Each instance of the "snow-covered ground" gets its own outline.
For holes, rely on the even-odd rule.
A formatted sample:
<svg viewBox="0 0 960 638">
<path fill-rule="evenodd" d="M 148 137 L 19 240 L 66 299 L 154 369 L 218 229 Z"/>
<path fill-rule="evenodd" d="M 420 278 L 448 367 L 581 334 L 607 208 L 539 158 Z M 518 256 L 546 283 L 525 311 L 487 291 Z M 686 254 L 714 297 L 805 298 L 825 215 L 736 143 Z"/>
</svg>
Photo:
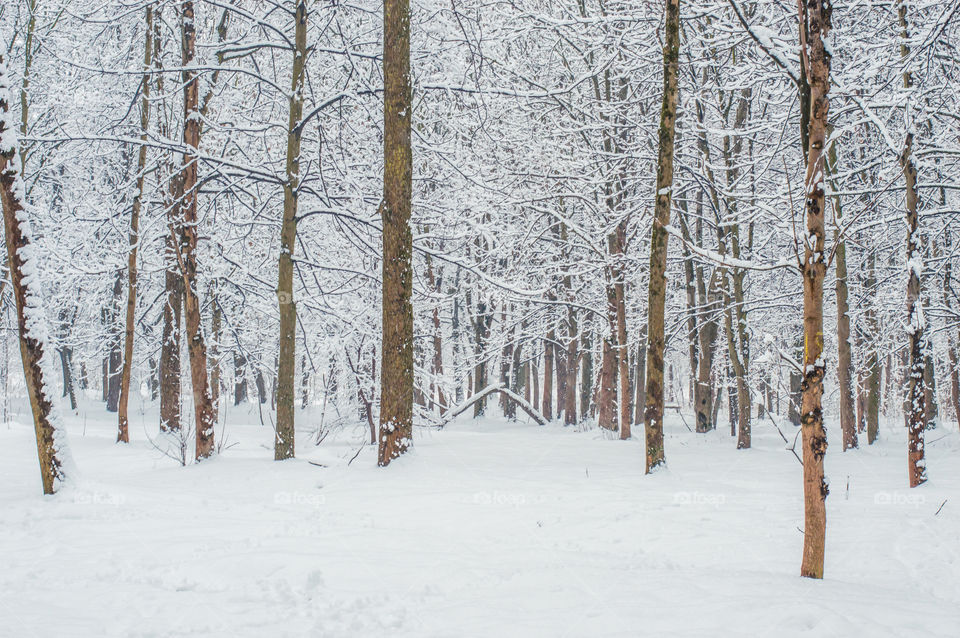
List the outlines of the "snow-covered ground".
<svg viewBox="0 0 960 638">
<path fill-rule="evenodd" d="M 42 497 L 33 434 L 23 411 L 0 430 L 0 636 L 41 637 L 511 636 L 777 636 L 960 636 L 960 437 L 954 422 L 928 434 L 929 484 L 908 490 L 904 431 L 890 422 L 879 445 L 841 454 L 837 427 L 831 429 L 826 577 L 822 582 L 799 578 L 802 514 L 800 466 L 768 421 L 755 423 L 753 450 L 737 451 L 728 433 L 691 434 L 675 416 L 668 422 L 668 470 L 644 477 L 642 442 L 608 440 L 600 433 L 490 419 L 417 432 L 414 452 L 385 469 L 375 468 L 375 451 L 369 446 L 349 465 L 365 433 L 361 427 L 313 447 L 306 416 L 296 461 L 272 462 L 272 429 L 260 425 L 255 406 L 228 413 L 230 448 L 217 459 L 183 468 L 157 452 L 146 439 L 144 423 L 154 432 L 154 412 L 133 415 L 130 446 L 115 445 L 113 417 L 91 402 L 68 420 L 73 452 L 82 475 L 77 485 L 53 497 Z"/>
</svg>

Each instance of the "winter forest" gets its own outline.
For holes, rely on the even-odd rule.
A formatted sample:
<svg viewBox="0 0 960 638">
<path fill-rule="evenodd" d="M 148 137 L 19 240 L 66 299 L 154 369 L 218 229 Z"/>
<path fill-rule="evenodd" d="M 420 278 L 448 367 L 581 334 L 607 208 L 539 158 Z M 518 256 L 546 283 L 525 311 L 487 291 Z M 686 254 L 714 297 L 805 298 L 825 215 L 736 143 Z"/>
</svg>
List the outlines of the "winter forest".
<svg viewBox="0 0 960 638">
<path fill-rule="evenodd" d="M 0 188 L 6 245 L 0 283 L 0 466 L 0 636 L 957 636 L 960 629 L 960 276 L 960 77 L 960 0 L 372 0 L 4 0 L 0 6 Z"/>
</svg>

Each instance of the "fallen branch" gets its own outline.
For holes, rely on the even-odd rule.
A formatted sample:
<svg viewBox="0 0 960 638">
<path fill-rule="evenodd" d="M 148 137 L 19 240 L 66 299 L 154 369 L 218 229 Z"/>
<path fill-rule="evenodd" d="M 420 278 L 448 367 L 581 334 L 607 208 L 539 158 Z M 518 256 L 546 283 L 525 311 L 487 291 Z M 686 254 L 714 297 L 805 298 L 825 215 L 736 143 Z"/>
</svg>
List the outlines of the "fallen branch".
<svg viewBox="0 0 960 638">
<path fill-rule="evenodd" d="M 441 427 L 446 425 L 464 412 L 474 404 L 495 392 L 499 392 L 505 395 L 511 399 L 539 425 L 546 425 L 547 421 L 540 412 L 535 409 L 532 405 L 519 395 L 513 392 L 504 386 L 495 384 L 489 386 L 469 397 L 465 401 L 455 408 L 449 411 L 441 423 Z"/>
</svg>

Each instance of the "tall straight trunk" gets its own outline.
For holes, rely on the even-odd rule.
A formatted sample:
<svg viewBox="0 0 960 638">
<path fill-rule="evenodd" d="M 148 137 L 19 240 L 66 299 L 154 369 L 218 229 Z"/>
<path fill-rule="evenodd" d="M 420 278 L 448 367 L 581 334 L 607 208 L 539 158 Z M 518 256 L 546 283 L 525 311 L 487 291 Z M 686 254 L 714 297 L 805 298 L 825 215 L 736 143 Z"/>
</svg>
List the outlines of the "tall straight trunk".
<svg viewBox="0 0 960 638">
<path fill-rule="evenodd" d="M 583 331 L 581 339 L 581 367 L 580 410 L 581 420 L 585 420 L 589 418 L 591 413 L 591 402 L 593 379 L 593 359 L 591 339 L 589 333 Z"/>
<path fill-rule="evenodd" d="M 183 290 L 182 277 L 176 264 L 174 254 L 177 250 L 174 235 L 168 235 L 166 239 L 165 258 L 165 298 L 163 308 L 163 319 L 160 364 L 160 431 L 179 431 L 181 427 L 181 354 L 180 339 Z"/>
<path fill-rule="evenodd" d="M 306 0 L 298 0 L 295 15 L 295 30 L 291 90 L 289 105 L 285 173 L 283 218 L 281 227 L 277 293 L 279 309 L 279 352 L 277 378 L 277 406 L 275 444 L 275 461 L 294 457 L 295 452 L 295 359 L 297 315 L 293 292 L 293 257 L 296 241 L 300 172 L 301 124 L 303 105 L 304 70 L 307 53 L 306 41 L 307 19 Z"/>
<path fill-rule="evenodd" d="M 547 334 L 544 344 L 544 376 L 542 400 L 542 413 L 546 421 L 551 421 L 553 418 L 553 406 L 552 402 L 553 388 L 554 360 L 555 338 L 555 332 L 552 328 Z"/>
<path fill-rule="evenodd" d="M 695 270 L 692 254 L 686 244 L 693 242 L 686 219 L 687 215 L 685 203 L 681 206 L 682 213 L 678 217 L 685 242 L 683 247 L 684 267 L 684 285 L 686 297 L 687 331 L 689 366 L 689 395 L 695 406 L 695 399 L 698 370 L 699 339 L 698 334 L 697 307 L 697 288 L 695 276 Z M 702 199 L 702 189 L 699 195 Z"/>
<path fill-rule="evenodd" d="M 194 404 L 196 443 L 195 458 L 199 460 L 211 456 L 214 450 L 214 432 L 215 420 L 208 382 L 206 345 L 204 340 L 197 286 L 198 213 L 197 208 L 198 186 L 198 156 L 200 136 L 200 120 L 198 108 L 198 78 L 194 67 L 196 40 L 194 6 L 192 0 L 185 0 L 181 3 L 182 19 L 182 75 L 184 102 L 184 119 L 183 140 L 186 148 L 181 171 L 183 194 L 180 205 L 182 246 L 177 255 L 184 283 L 184 310 Z"/>
<path fill-rule="evenodd" d="M 925 405 L 925 429 L 929 430 L 936 429 L 938 422 L 938 409 L 937 400 L 936 379 L 934 361 L 932 354 L 932 346 L 929 339 L 925 342 L 924 365 Z"/>
<path fill-rule="evenodd" d="M 222 351 L 221 347 L 222 331 L 222 309 L 219 303 L 217 286 L 214 284 L 211 299 L 211 308 L 212 316 L 211 323 L 212 343 L 209 351 L 211 362 L 210 382 L 211 390 L 211 397 L 213 405 L 215 422 L 219 417 L 219 412 L 222 378 Z"/>
<path fill-rule="evenodd" d="M 659 147 L 656 186 L 656 200 L 651 234 L 648 303 L 646 390 L 644 421 L 645 425 L 646 455 L 645 472 L 649 473 L 665 462 L 663 425 L 664 407 L 665 308 L 666 298 L 666 277 L 668 234 L 666 228 L 669 224 L 673 182 L 673 164 L 678 84 L 679 30 L 679 0 L 665 0 L 665 41 L 663 49 L 663 91 L 659 130 Z"/>
<path fill-rule="evenodd" d="M 608 335 L 602 341 L 601 362 L 600 373 L 597 380 L 598 386 L 596 394 L 596 401 L 598 408 L 598 426 L 608 430 L 615 430 L 617 426 L 616 396 L 617 352 L 613 343 L 613 335 Z"/>
<path fill-rule="evenodd" d="M 434 304 L 432 311 L 432 326 L 433 330 L 432 341 L 433 351 L 431 388 L 436 391 L 431 393 L 431 398 L 436 395 L 436 404 L 442 417 L 447 412 L 447 403 L 442 382 L 444 373 L 443 360 L 442 334 L 439 304 Z M 433 292 L 438 295 L 442 292 L 440 283 L 435 276 L 432 257 L 427 255 L 427 266 L 428 284 Z"/>
<path fill-rule="evenodd" d="M 529 382 L 532 387 L 531 392 L 532 403 L 535 407 L 540 405 L 540 394 L 539 371 L 536 358 L 531 360 L 530 371 L 530 378 Z"/>
<path fill-rule="evenodd" d="M 10 78 L 4 57 L 0 53 L 0 202 L 3 214 L 8 268 L 17 315 L 19 342 L 26 387 L 34 423 L 43 492 L 53 494 L 69 476 L 70 458 L 65 432 L 52 399 L 54 395 L 46 370 L 47 345 L 44 341 L 42 295 L 35 287 L 38 283 L 36 255 L 25 220 L 23 179 L 16 131 L 10 108 Z"/>
<path fill-rule="evenodd" d="M 478 301 L 476 308 L 476 317 L 472 321 L 474 332 L 474 344 L 477 362 L 474 368 L 472 393 L 478 393 L 485 389 L 488 383 L 488 364 L 485 350 L 492 322 L 492 312 L 488 311 L 486 302 Z M 474 419 L 485 414 L 487 396 L 474 403 Z M 469 291 L 468 293 L 468 306 L 469 304 Z"/>
<path fill-rule="evenodd" d="M 137 173 L 137 192 L 132 203 L 129 237 L 127 293 L 123 358 L 118 406 L 118 442 L 129 442 L 129 431 L 128 408 L 132 371 L 136 302 L 138 285 L 137 256 L 139 244 L 139 220 L 144 192 L 145 180 L 147 141 L 150 107 L 150 72 L 152 65 L 153 41 L 153 10 L 151 5 L 146 6 L 146 16 L 144 64 L 144 72 L 141 83 L 141 144 L 138 152 Z"/>
<path fill-rule="evenodd" d="M 559 421 L 562 416 L 566 405 L 567 357 L 567 351 L 563 344 L 558 342 L 554 349 L 554 370 L 556 374 L 556 378 L 554 382 L 554 387 L 556 390 L 556 402 L 555 404 L 556 416 Z"/>
<path fill-rule="evenodd" d="M 835 289 L 837 302 L 838 380 L 840 419 L 843 451 L 858 447 L 853 376 L 850 318 L 849 313 L 846 250 L 847 243 L 839 230 L 842 219 L 842 208 L 840 195 L 834 195 L 834 208 L 837 231 L 835 239 L 836 244 L 835 251 L 836 278 Z M 837 159 L 836 145 L 831 145 L 827 155 L 826 171 L 831 177 L 836 173 Z M 833 191 L 839 190 L 832 183 Z"/>
<path fill-rule="evenodd" d="M 957 348 L 960 347 L 960 343 L 955 334 L 947 337 L 948 360 L 950 373 L 951 397 L 955 420 L 960 421 L 960 363 L 958 359 Z M 952 297 L 952 260 L 948 258 L 944 265 L 942 278 L 944 302 L 949 310 L 953 310 Z M 952 255 L 952 237 L 950 233 L 945 233 L 946 255 Z M 944 201 L 946 196 L 942 195 Z"/>
<path fill-rule="evenodd" d="M 383 11 L 384 42 L 383 47 L 384 107 L 384 194 L 382 206 L 383 238 L 382 285 L 383 291 L 383 351 L 381 359 L 381 402 L 378 464 L 384 467 L 407 449 L 411 441 L 414 379 L 413 372 L 412 239 L 409 221 L 411 213 L 412 187 L 410 48 L 410 15 L 409 0 L 384 0 Z"/>
<path fill-rule="evenodd" d="M 616 326 L 617 354 L 616 359 L 618 367 L 619 391 L 618 401 L 620 440 L 626 440 L 631 438 L 631 396 L 628 345 L 628 331 L 626 319 L 626 292 L 622 266 L 614 286 L 616 309 Z M 626 249 L 626 223 L 622 222 L 617 228 L 618 242 L 621 248 L 621 255 Z"/>
<path fill-rule="evenodd" d="M 865 315 L 865 322 L 869 335 L 870 340 L 866 347 L 866 365 L 865 394 L 866 398 L 865 415 L 867 439 L 868 445 L 872 445 L 878 438 L 882 386 L 881 382 L 882 362 L 875 341 L 878 337 L 879 327 L 875 305 L 872 300 L 877 283 L 876 276 L 876 256 L 874 250 L 870 247 L 866 261 L 866 276 L 864 282 L 867 304 Z"/>
<path fill-rule="evenodd" d="M 960 423 L 960 361 L 958 361 L 957 349 L 959 345 L 954 340 L 949 347 L 949 362 L 951 370 L 950 376 L 951 382 L 951 394 L 955 419 Z"/>
<path fill-rule="evenodd" d="M 750 369 L 750 353 L 744 287 L 745 270 L 734 268 L 729 271 L 724 267 L 721 278 L 725 305 L 725 329 L 728 346 L 728 354 L 735 378 L 736 388 L 736 413 L 738 436 L 737 449 L 747 449 L 751 447 L 752 438 L 751 419 L 751 404 L 748 377 Z M 728 247 L 734 259 L 741 259 L 742 255 L 739 223 L 737 216 L 737 199 L 731 195 L 727 197 L 727 219 L 720 219 L 718 225 L 719 244 L 721 254 L 726 254 Z M 722 153 L 726 171 L 727 187 L 731 192 L 735 189 L 739 174 L 738 162 L 742 151 L 743 137 L 738 134 L 734 140 L 728 133 L 723 139 Z M 742 130 L 748 116 L 751 93 L 750 88 L 742 90 L 737 105 L 733 127 L 735 131 Z M 749 251 L 751 242 L 748 238 L 747 246 Z M 732 98 L 728 108 L 732 108 Z"/>
<path fill-rule="evenodd" d="M 159 379 L 160 431 L 179 431 L 181 427 L 181 325 L 183 297 L 183 282 L 177 259 L 181 235 L 177 230 L 166 234 L 164 252 L 164 300 L 162 314 L 161 345 Z M 182 182 L 179 175 L 174 173 L 171 158 L 166 155 L 162 165 L 163 173 L 158 182 L 168 181 L 162 191 L 162 199 L 169 225 L 175 229 L 179 227 L 179 216 L 176 210 L 182 196 Z M 161 5 L 155 7 L 153 42 L 154 46 L 153 63 L 158 96 L 164 94 L 162 66 Z M 157 125 L 162 136 L 169 135 L 168 122 L 158 111 Z"/>
<path fill-rule="evenodd" d="M 698 282 L 698 296 L 704 317 L 698 336 L 699 340 L 697 380 L 694 395 L 694 403 L 696 415 L 696 432 L 707 432 L 716 428 L 714 413 L 714 391 L 712 379 L 712 373 L 718 326 L 714 315 L 719 309 L 720 300 L 717 291 L 720 270 L 714 270 L 708 289 L 703 280 L 703 270 L 699 267 L 697 276 Z"/>
<path fill-rule="evenodd" d="M 804 57 L 810 95 L 809 134 L 805 183 L 807 232 L 804 241 L 804 259 L 802 270 L 804 301 L 804 347 L 801 410 L 802 449 L 804 486 L 804 537 L 801 576 L 819 579 L 823 577 L 826 521 L 825 500 L 829 491 L 824 476 L 824 458 L 828 446 L 822 411 L 823 380 L 826 373 L 823 355 L 823 291 L 826 268 L 824 211 L 825 207 L 824 176 L 824 155 L 828 123 L 831 58 L 824 45 L 831 29 L 831 0 L 810 0 L 805 6 L 801 2 L 801 50 Z"/>
<path fill-rule="evenodd" d="M 106 377 L 106 411 L 111 412 L 118 412 L 121 386 L 121 372 L 123 361 L 123 355 L 120 331 L 118 325 L 118 314 L 119 302 L 122 297 L 123 289 L 122 271 L 118 271 L 113 285 L 111 309 L 108 314 L 109 322 L 108 330 L 110 335 L 109 348 L 107 356 Z"/>
<path fill-rule="evenodd" d="M 576 314 L 572 306 L 568 308 L 568 341 L 565 359 L 566 363 L 565 370 L 565 390 L 564 421 L 565 425 L 576 425 L 578 420 L 577 399 L 578 392 L 577 377 L 579 365 L 579 338 Z"/>
<path fill-rule="evenodd" d="M 908 346 L 907 402 L 908 408 L 908 471 L 910 488 L 915 487 L 927 481 L 924 453 L 924 430 L 926 426 L 926 388 L 924 355 L 926 348 L 926 322 L 920 297 L 922 289 L 922 257 L 920 253 L 920 241 L 918 203 L 917 170 L 913 155 L 914 134 L 910 114 L 906 111 L 905 116 L 908 126 L 904 149 L 899 160 L 905 180 L 907 236 L 906 240 L 908 282 L 906 299 Z M 907 6 L 903 0 L 898 0 L 898 15 L 901 28 L 901 59 L 906 60 L 910 52 L 907 42 L 908 35 Z M 909 90 L 914 86 L 911 71 L 907 70 L 903 74 L 903 88 Z"/>
</svg>

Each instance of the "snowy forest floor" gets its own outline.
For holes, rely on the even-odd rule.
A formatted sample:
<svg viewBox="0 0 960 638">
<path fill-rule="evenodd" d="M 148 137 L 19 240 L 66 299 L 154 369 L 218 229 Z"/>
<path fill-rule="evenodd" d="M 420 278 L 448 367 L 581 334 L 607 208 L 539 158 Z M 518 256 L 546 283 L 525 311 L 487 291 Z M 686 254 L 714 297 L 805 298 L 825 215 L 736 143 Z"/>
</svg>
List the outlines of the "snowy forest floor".
<svg viewBox="0 0 960 638">
<path fill-rule="evenodd" d="M 667 469 L 645 478 L 642 440 L 612 441 L 595 429 L 584 431 L 493 419 L 459 421 L 444 430 L 417 430 L 414 451 L 385 469 L 375 467 L 375 450 L 368 445 L 349 466 L 365 433 L 360 426 L 312 446 L 308 426 L 300 434 L 296 461 L 272 461 L 272 428 L 260 425 L 256 407 L 230 410 L 228 436 L 233 446 L 209 462 L 182 468 L 148 443 L 143 423 L 157 423 L 151 410 L 132 416 L 131 445 L 115 445 L 115 418 L 92 401 L 68 419 L 71 446 L 82 475 L 76 485 L 51 498 L 41 496 L 33 431 L 22 409 L 0 432 L 0 635 L 21 637 L 302 636 L 846 636 L 957 636 L 960 631 L 960 435 L 954 422 L 927 433 L 930 483 L 908 490 L 905 431 L 890 420 L 876 445 L 841 454 L 838 426 L 830 429 L 826 578 L 819 582 L 798 577 L 803 525 L 801 467 L 768 420 L 754 423 L 754 449 L 738 452 L 728 433 L 691 434 L 676 416 L 668 420 Z M 796 429 L 780 423 L 791 440 Z"/>
</svg>

